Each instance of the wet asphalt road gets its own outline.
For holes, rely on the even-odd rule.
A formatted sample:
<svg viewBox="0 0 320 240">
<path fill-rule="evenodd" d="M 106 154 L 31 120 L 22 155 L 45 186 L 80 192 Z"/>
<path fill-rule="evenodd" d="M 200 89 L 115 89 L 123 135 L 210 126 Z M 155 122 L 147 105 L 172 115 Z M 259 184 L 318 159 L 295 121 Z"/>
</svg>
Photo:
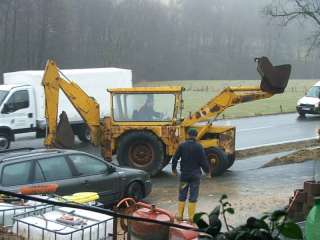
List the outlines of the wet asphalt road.
<svg viewBox="0 0 320 240">
<path fill-rule="evenodd" d="M 274 144 L 289 141 L 295 141 L 303 139 L 317 137 L 317 129 L 320 128 L 320 116 L 309 115 L 305 118 L 300 118 L 297 113 L 291 113 L 287 114 L 273 115 L 266 116 L 227 120 L 221 120 L 214 123 L 220 125 L 231 125 L 236 126 L 236 148 L 238 149 L 251 147 L 268 144 Z"/>
</svg>

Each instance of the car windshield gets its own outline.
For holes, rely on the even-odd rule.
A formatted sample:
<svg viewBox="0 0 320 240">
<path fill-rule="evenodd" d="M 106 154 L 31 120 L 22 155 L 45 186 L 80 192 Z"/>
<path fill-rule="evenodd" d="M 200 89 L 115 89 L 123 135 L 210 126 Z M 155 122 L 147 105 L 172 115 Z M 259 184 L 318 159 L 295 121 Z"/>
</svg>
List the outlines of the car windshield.
<svg viewBox="0 0 320 240">
<path fill-rule="evenodd" d="M 0 105 L 1 105 L 8 93 L 8 91 L 0 90 Z"/>
<path fill-rule="evenodd" d="M 320 96 L 320 86 L 314 86 L 310 88 L 307 93 L 306 96 L 309 97 L 319 98 Z"/>
<path fill-rule="evenodd" d="M 159 93 L 155 94 L 143 93 L 135 93 L 133 94 L 115 94 L 113 97 L 113 116 L 115 121 L 172 121 L 174 116 L 175 102 L 175 94 Z"/>
</svg>

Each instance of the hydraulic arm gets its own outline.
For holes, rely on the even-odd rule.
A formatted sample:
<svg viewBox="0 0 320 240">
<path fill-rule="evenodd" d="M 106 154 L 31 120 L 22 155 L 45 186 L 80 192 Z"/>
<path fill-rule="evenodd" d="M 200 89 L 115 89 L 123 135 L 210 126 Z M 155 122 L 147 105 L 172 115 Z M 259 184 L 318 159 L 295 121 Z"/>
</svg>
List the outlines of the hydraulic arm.
<svg viewBox="0 0 320 240">
<path fill-rule="evenodd" d="M 182 125 L 186 127 L 193 125 L 195 123 L 217 118 L 226 108 L 233 106 L 237 104 L 271 97 L 273 94 L 262 91 L 259 87 L 227 87 L 218 95 L 212 99 L 198 111 L 192 114 L 189 118 L 184 121 Z"/>
<path fill-rule="evenodd" d="M 291 65 L 272 66 L 271 62 L 265 57 L 264 57 L 254 59 L 257 63 L 257 69 L 262 78 L 260 86 L 254 87 L 228 87 L 224 89 L 221 93 L 212 99 L 205 105 L 182 122 L 182 126 L 187 127 L 191 126 L 196 123 L 211 120 L 217 118 L 225 109 L 240 103 L 243 103 L 252 101 L 271 97 L 275 94 L 284 92 L 288 81 L 291 69 Z"/>
<path fill-rule="evenodd" d="M 90 129 L 91 140 L 94 145 L 98 145 L 100 141 L 100 115 L 99 104 L 92 98 L 85 93 L 75 82 L 65 79 L 60 76 L 60 72 L 55 62 L 51 60 L 48 60 L 45 70 L 44 76 L 42 82 L 44 87 L 45 95 L 45 111 L 47 122 L 47 136 L 45 140 L 45 145 L 50 147 L 51 146 L 55 146 L 56 137 L 57 133 L 57 120 L 59 100 L 59 90 L 60 88 L 86 123 Z"/>
</svg>

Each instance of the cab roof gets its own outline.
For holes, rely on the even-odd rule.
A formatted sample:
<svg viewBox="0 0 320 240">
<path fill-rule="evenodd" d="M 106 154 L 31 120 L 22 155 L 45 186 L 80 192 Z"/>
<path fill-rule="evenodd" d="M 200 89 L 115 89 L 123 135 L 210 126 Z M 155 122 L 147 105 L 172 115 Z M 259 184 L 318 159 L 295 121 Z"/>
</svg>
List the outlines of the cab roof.
<svg viewBox="0 0 320 240">
<path fill-rule="evenodd" d="M 113 93 L 154 93 L 179 93 L 185 90 L 185 88 L 181 86 L 167 86 L 163 87 L 142 87 L 124 88 L 116 88 L 108 89 L 108 92 Z"/>
<path fill-rule="evenodd" d="M 1 85 L 0 86 L 0 90 L 7 91 L 9 91 L 13 89 L 14 88 L 25 86 L 29 86 L 31 85 L 24 84 L 18 85 L 20 84 L 3 84 Z"/>
</svg>

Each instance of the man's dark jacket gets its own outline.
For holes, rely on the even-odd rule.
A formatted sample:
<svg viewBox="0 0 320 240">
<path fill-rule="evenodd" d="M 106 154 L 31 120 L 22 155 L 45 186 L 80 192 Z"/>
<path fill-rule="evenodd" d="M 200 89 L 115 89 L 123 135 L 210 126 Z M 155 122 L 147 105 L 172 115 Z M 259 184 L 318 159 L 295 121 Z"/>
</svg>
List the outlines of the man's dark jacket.
<svg viewBox="0 0 320 240">
<path fill-rule="evenodd" d="M 196 140 L 191 138 L 184 142 L 185 143 L 180 144 L 175 154 L 172 159 L 172 171 L 176 171 L 177 164 L 179 159 L 181 158 L 180 164 L 181 178 L 182 181 L 186 181 L 190 179 L 195 179 L 200 178 L 201 174 L 201 168 L 205 173 L 209 173 L 209 164 L 204 150 L 201 144 L 197 143 Z"/>
</svg>

